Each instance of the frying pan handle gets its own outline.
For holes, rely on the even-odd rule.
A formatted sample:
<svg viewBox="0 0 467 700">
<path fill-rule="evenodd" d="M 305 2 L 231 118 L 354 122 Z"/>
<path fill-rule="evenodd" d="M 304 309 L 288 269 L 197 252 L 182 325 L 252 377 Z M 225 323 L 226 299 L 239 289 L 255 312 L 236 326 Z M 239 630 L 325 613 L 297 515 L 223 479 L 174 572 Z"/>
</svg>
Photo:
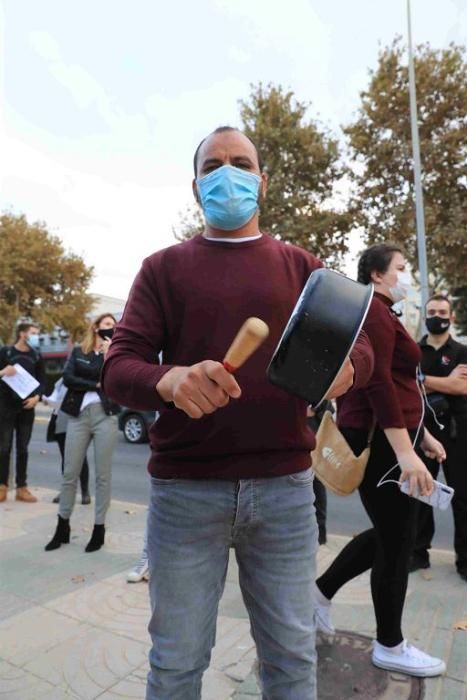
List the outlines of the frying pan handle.
<svg viewBox="0 0 467 700">
<path fill-rule="evenodd" d="M 265 322 L 258 318 L 254 317 L 250 317 L 243 324 L 235 337 L 224 358 L 223 363 L 224 367 L 231 373 L 233 373 L 244 364 L 244 363 L 263 342 L 269 334 L 269 328 Z"/>
</svg>

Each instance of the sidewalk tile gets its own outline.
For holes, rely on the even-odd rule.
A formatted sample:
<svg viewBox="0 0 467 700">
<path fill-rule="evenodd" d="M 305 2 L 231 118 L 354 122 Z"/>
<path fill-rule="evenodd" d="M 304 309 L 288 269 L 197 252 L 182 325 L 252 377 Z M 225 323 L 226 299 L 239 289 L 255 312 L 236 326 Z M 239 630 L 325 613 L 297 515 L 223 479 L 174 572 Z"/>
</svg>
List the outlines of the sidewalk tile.
<svg viewBox="0 0 467 700">
<path fill-rule="evenodd" d="M 56 612 L 36 606 L 0 623 L 0 646 L 4 659 L 18 666 L 22 666 L 35 658 L 40 654 L 50 649 L 58 643 L 62 643 L 82 630 L 82 625 L 78 622 Z"/>
<path fill-rule="evenodd" d="M 47 603 L 47 608 L 60 612 L 76 620 L 85 621 L 90 624 L 144 643 L 149 643 L 149 636 L 147 630 L 150 613 L 147 585 L 129 585 L 121 576 L 121 585 L 108 586 L 103 581 L 68 594 Z"/>
<path fill-rule="evenodd" d="M 467 631 L 463 631 L 457 630 L 453 632 L 453 642 L 449 656 L 449 660 L 447 666 L 447 676 L 451 679 L 466 683 L 467 681 Z M 467 695 L 467 688 L 466 690 L 466 697 Z"/>
<path fill-rule="evenodd" d="M 74 695 L 52 685 L 21 669 L 6 662 L 0 661 L 0 697 L 6 700 L 79 700 L 78 696 Z"/>
<path fill-rule="evenodd" d="M 136 670 L 147 658 L 147 648 L 141 643 L 89 627 L 79 634 L 38 655 L 25 666 L 27 670 L 63 689 L 75 694 L 82 700 L 92 700 Z"/>
</svg>

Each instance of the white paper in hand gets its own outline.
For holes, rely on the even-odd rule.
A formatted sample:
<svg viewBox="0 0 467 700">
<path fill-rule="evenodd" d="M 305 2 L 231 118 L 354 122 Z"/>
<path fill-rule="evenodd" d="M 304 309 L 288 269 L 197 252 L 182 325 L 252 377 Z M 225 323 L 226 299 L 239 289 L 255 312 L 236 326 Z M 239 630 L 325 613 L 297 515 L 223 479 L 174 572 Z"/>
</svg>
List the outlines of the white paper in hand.
<svg viewBox="0 0 467 700">
<path fill-rule="evenodd" d="M 448 508 L 454 494 L 454 489 L 433 479 L 433 490 L 430 496 L 422 496 L 418 488 L 416 492 L 412 497 L 428 505 L 444 510 Z M 400 490 L 407 495 L 409 495 L 410 483 L 408 479 L 400 484 Z"/>
<path fill-rule="evenodd" d="M 16 370 L 16 374 L 9 376 L 2 376 L 1 379 L 16 393 L 23 399 L 27 397 L 39 386 L 39 382 L 19 364 L 15 364 L 13 365 Z"/>
</svg>

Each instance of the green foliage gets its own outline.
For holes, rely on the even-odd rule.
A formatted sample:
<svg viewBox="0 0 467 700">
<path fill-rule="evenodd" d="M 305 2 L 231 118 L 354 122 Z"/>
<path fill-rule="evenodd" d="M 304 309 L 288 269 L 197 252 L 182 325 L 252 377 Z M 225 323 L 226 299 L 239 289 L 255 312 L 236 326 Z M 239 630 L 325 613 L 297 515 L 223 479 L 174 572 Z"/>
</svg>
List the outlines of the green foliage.
<svg viewBox="0 0 467 700">
<path fill-rule="evenodd" d="M 331 265 L 336 265 L 347 250 L 346 233 L 351 225 L 351 218 L 348 213 L 336 210 L 330 199 L 334 193 L 334 189 L 343 174 L 339 159 L 338 143 L 324 128 L 306 116 L 309 105 L 296 99 L 293 92 L 271 85 L 264 87 L 261 83 L 253 89 L 248 100 L 240 102 L 240 112 L 244 132 L 256 143 L 269 177 L 267 196 L 261 207 L 261 228 L 276 237 L 308 249 Z"/>
<path fill-rule="evenodd" d="M 45 330 L 50 330 L 57 325 L 74 334 L 85 327 L 85 316 L 92 307 L 94 299 L 87 291 L 93 272 L 80 257 L 72 253 L 66 253 L 59 238 L 50 234 L 43 223 L 29 224 L 24 216 L 16 216 L 6 213 L 0 216 L 0 338 L 7 343 L 12 337 L 17 320 L 21 317 L 30 317 Z"/>
<path fill-rule="evenodd" d="M 178 224 L 171 228 L 175 238 L 180 241 L 186 240 L 204 231 L 204 221 L 199 206 L 192 206 L 194 207 L 189 207 L 183 212 L 181 212 Z"/>
<path fill-rule="evenodd" d="M 454 308 L 456 316 L 456 328 L 462 335 L 467 336 L 467 285 L 464 285 L 454 290 L 453 295 L 455 301 L 454 304 Z"/>
<path fill-rule="evenodd" d="M 467 247 L 465 189 L 467 181 L 466 154 L 467 75 L 464 48 L 452 45 L 444 50 L 434 50 L 425 44 L 416 48 L 415 64 L 427 247 L 430 276 L 435 288 L 443 279 L 451 289 L 465 282 L 467 266 Z M 412 148 L 409 105 L 408 70 L 406 63 L 406 50 L 397 38 L 392 45 L 380 52 L 377 69 L 370 73 L 369 89 L 361 93 L 361 104 L 356 120 L 344 130 L 350 141 L 351 153 L 354 163 L 352 179 L 355 192 L 351 207 L 356 218 L 363 227 L 367 244 L 387 240 L 396 241 L 404 247 L 413 265 L 417 267 Z"/>
</svg>

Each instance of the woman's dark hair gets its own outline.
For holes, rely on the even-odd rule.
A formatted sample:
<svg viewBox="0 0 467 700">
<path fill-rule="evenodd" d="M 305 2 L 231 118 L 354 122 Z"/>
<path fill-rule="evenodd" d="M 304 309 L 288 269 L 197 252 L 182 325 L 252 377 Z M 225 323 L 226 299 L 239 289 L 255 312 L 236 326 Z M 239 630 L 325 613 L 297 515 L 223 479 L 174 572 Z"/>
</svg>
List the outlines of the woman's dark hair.
<svg viewBox="0 0 467 700">
<path fill-rule="evenodd" d="M 358 272 L 357 281 L 363 284 L 369 284 L 371 281 L 371 273 L 375 271 L 385 273 L 389 267 L 392 259 L 396 252 L 403 253 L 401 248 L 394 244 L 380 243 L 382 244 L 376 244 L 366 249 L 362 254 L 358 263 Z"/>
</svg>

